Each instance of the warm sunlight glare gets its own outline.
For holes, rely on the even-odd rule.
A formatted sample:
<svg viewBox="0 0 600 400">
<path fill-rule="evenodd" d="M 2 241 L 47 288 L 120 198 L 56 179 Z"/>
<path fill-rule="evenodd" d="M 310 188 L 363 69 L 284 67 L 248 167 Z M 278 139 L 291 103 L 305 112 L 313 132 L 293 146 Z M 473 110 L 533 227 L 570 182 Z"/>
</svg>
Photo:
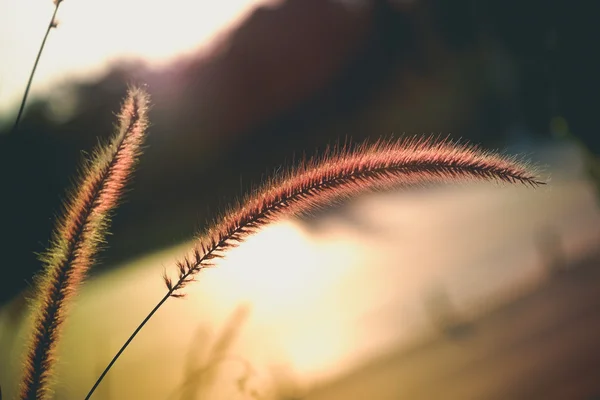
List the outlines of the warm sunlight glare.
<svg viewBox="0 0 600 400">
<path fill-rule="evenodd" d="M 315 291 L 311 282 L 316 283 L 321 280 L 315 268 L 315 251 L 310 246 L 308 238 L 296 227 L 290 224 L 275 224 L 250 237 L 239 247 L 228 252 L 227 257 L 219 262 L 222 271 L 229 275 L 227 279 L 231 285 L 231 290 L 261 303 L 270 308 L 280 307 L 286 310 L 291 304 L 283 304 L 299 300 L 306 301 Z"/>
<path fill-rule="evenodd" d="M 286 352 L 286 357 L 299 372 L 321 374 L 326 370 L 333 368 L 340 358 L 350 350 L 350 336 L 343 329 L 344 323 L 353 313 L 353 300 L 347 301 L 347 308 L 338 303 L 341 291 L 345 290 L 346 277 L 356 269 L 361 250 L 350 242 L 344 244 L 329 242 L 325 245 L 308 235 L 299 224 L 285 222 L 268 226 L 235 249 L 229 251 L 227 257 L 219 262 L 221 277 L 226 284 L 229 294 L 252 304 L 254 317 L 264 324 L 273 325 L 279 334 L 274 340 Z"/>
<path fill-rule="evenodd" d="M 133 0 L 73 1 L 66 0 L 60 6 L 58 15 L 59 27 L 51 32 L 36 74 L 33 94 L 45 94 L 54 85 L 72 79 L 84 79 L 101 74 L 115 61 L 140 59 L 155 65 L 163 64 L 173 58 L 198 49 L 206 49 L 219 34 L 225 33 L 249 13 L 257 5 L 271 2 L 267 0 L 190 1 L 186 0 L 155 1 Z M 0 105 L 0 115 L 12 109 L 21 96 L 54 7 L 52 0 L 5 0 L 0 3 Z"/>
</svg>

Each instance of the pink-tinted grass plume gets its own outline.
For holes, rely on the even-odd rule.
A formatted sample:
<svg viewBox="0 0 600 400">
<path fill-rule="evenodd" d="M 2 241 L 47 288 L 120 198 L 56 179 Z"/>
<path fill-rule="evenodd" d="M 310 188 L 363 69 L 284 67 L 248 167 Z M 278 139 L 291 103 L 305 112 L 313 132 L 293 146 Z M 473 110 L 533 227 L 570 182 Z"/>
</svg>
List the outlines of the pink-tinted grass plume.
<svg viewBox="0 0 600 400">
<path fill-rule="evenodd" d="M 79 181 L 66 202 L 63 215 L 57 222 L 50 247 L 42 258 L 45 268 L 42 274 L 36 278 L 36 292 L 34 300 L 33 329 L 24 364 L 24 372 L 20 390 L 20 398 L 26 400 L 51 398 L 51 383 L 56 356 L 56 350 L 69 303 L 90 267 L 107 231 L 110 215 L 116 206 L 137 161 L 147 126 L 147 114 L 148 96 L 142 89 L 131 88 L 122 106 L 118 121 L 117 132 L 108 144 L 100 146 L 86 163 Z"/>
<path fill-rule="evenodd" d="M 177 263 L 178 273 L 176 280 L 164 274 L 167 293 L 141 323 L 110 362 L 85 398 L 89 399 L 110 368 L 137 334 L 169 297 L 183 297 L 182 289 L 191 282 L 200 270 L 211 265 L 214 259 L 224 256 L 227 250 L 237 245 L 262 227 L 283 217 L 309 212 L 337 200 L 371 190 L 437 182 L 456 182 L 470 180 L 494 180 L 499 182 L 520 183 L 531 186 L 543 184 L 532 169 L 516 160 L 480 150 L 474 146 L 457 144 L 447 140 L 418 139 L 380 141 L 372 145 L 364 144 L 352 149 L 346 147 L 329 151 L 323 156 L 306 161 L 297 167 L 266 182 L 261 189 L 256 190 L 236 204 L 203 233 L 199 237 L 190 254 Z"/>
<path fill-rule="evenodd" d="M 323 156 L 303 162 L 300 166 L 269 181 L 260 189 L 235 205 L 206 231 L 198 237 L 197 243 L 191 254 L 178 263 L 178 276 L 175 282 L 165 274 L 164 281 L 171 296 L 181 297 L 181 290 L 202 268 L 212 265 L 211 260 L 222 257 L 229 248 L 236 246 L 248 236 L 267 224 L 286 216 L 308 212 L 337 200 L 371 190 L 437 182 L 455 182 L 469 180 L 494 180 L 499 182 L 518 183 L 534 186 L 542 184 L 531 169 L 515 160 L 478 149 L 474 146 L 456 144 L 447 140 L 413 139 L 394 141 L 381 141 L 371 145 L 364 144 L 353 150 L 345 148 L 329 151 Z"/>
</svg>

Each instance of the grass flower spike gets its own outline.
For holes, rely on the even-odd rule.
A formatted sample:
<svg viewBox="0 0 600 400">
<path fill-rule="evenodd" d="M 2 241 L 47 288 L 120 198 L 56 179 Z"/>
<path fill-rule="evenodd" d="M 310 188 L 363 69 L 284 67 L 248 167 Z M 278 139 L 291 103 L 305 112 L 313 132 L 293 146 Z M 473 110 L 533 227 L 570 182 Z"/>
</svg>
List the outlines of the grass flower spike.
<svg viewBox="0 0 600 400">
<path fill-rule="evenodd" d="M 100 146 L 84 167 L 82 176 L 66 203 L 64 214 L 58 221 L 49 249 L 43 257 L 45 269 L 42 275 L 38 278 L 35 298 L 33 330 L 25 361 L 23 378 L 20 390 L 20 398 L 24 400 L 45 399 L 51 397 L 50 383 L 56 356 L 56 348 L 66 316 L 68 304 L 93 262 L 99 246 L 103 241 L 109 222 L 110 215 L 116 206 L 124 188 L 133 170 L 143 142 L 147 125 L 147 94 L 141 89 L 134 88 L 129 91 L 120 113 L 117 132 L 107 145 Z"/>
<path fill-rule="evenodd" d="M 178 274 L 175 280 L 165 273 L 164 278 L 167 290 L 165 295 L 141 323 L 113 358 L 85 398 L 89 399 L 100 382 L 131 341 L 162 305 L 171 297 L 183 297 L 182 289 L 194 279 L 195 275 L 205 267 L 210 266 L 216 258 L 223 257 L 228 249 L 237 245 L 262 227 L 283 217 L 308 212 L 336 200 L 371 190 L 434 182 L 452 182 L 468 180 L 491 180 L 535 186 L 543 184 L 528 167 L 514 160 L 480 150 L 473 146 L 461 145 L 448 141 L 411 139 L 395 141 L 381 141 L 371 145 L 360 145 L 353 150 L 346 148 L 328 151 L 324 156 L 306 161 L 296 168 L 270 180 L 260 189 L 255 191 L 231 208 L 199 237 L 190 254 L 177 263 Z"/>
<path fill-rule="evenodd" d="M 450 182 L 470 179 L 491 180 L 535 186 L 543 183 L 523 165 L 513 160 L 479 150 L 473 146 L 458 145 L 448 141 L 435 142 L 431 139 L 410 139 L 393 142 L 381 141 L 373 145 L 362 145 L 353 150 L 344 149 L 328 152 L 325 156 L 305 162 L 295 169 L 266 183 L 264 187 L 240 202 L 204 233 L 200 235 L 192 254 L 178 263 L 179 274 L 175 283 L 167 276 L 163 277 L 171 296 L 180 297 L 182 288 L 204 267 L 211 265 L 211 259 L 222 257 L 226 250 L 236 245 L 263 226 L 282 217 L 307 212 L 336 200 L 371 190 L 434 182 Z"/>
</svg>

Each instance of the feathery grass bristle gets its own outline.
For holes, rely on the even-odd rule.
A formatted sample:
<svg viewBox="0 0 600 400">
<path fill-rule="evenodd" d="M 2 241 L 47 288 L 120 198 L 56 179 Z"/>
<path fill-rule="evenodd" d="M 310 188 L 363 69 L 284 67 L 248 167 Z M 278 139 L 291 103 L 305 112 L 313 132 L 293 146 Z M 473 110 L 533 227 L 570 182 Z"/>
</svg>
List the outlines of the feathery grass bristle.
<svg viewBox="0 0 600 400">
<path fill-rule="evenodd" d="M 80 180 L 71 194 L 65 206 L 63 217 L 58 220 L 49 249 L 42 257 L 46 267 L 43 272 L 37 279 L 37 290 L 34 301 L 34 322 L 32 335 L 25 361 L 23 379 L 21 383 L 20 399 L 47 399 L 51 396 L 50 382 L 56 358 L 56 349 L 66 315 L 68 304 L 93 262 L 94 257 L 103 241 L 108 226 L 110 214 L 116 206 L 139 155 L 147 126 L 147 114 L 148 96 L 142 89 L 131 88 L 121 109 L 116 133 L 110 142 L 96 150 L 91 160 L 86 163 Z"/>
<path fill-rule="evenodd" d="M 231 208 L 204 233 L 199 236 L 197 243 L 190 255 L 178 262 L 178 276 L 175 282 L 165 274 L 164 279 L 167 288 L 173 297 L 182 297 L 180 290 L 194 279 L 194 275 L 202 269 L 212 265 L 212 260 L 223 256 L 227 249 L 237 246 L 247 236 L 255 232 L 261 227 L 283 216 L 307 212 L 335 201 L 364 191 L 433 182 L 453 182 L 473 179 L 525 184 L 533 187 L 544 184 L 530 167 L 514 159 L 483 151 L 472 145 L 461 145 L 447 140 L 421 139 L 412 138 L 394 141 L 379 141 L 372 145 L 364 144 L 352 149 L 345 147 L 327 151 L 325 155 L 303 162 L 300 166 L 270 180 L 260 189 L 255 191 Z"/>
</svg>

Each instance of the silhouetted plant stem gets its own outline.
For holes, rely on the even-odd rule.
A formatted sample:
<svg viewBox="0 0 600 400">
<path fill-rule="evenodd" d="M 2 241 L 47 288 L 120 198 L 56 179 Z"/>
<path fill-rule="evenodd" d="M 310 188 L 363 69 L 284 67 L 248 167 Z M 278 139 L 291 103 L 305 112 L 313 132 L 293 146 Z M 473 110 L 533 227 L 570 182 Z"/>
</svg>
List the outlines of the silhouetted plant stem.
<svg viewBox="0 0 600 400">
<path fill-rule="evenodd" d="M 20 106 L 16 120 L 13 128 L 13 132 L 17 130 L 25 108 L 26 102 L 31 86 L 34 75 L 46 42 L 50 32 L 57 25 L 55 20 L 58 9 L 63 0 L 55 0 L 55 6 L 53 14 L 48 26 L 35 60 L 32 70 L 29 77 L 28 81 Z"/>
<path fill-rule="evenodd" d="M 98 386 L 102 381 L 113 365 L 124 351 L 139 332 L 158 310 L 169 298 L 172 294 L 172 290 L 165 295 L 145 318 L 135 330 L 115 355 L 99 377 L 90 390 L 86 396 L 85 400 L 89 399 L 95 391 Z"/>
</svg>

